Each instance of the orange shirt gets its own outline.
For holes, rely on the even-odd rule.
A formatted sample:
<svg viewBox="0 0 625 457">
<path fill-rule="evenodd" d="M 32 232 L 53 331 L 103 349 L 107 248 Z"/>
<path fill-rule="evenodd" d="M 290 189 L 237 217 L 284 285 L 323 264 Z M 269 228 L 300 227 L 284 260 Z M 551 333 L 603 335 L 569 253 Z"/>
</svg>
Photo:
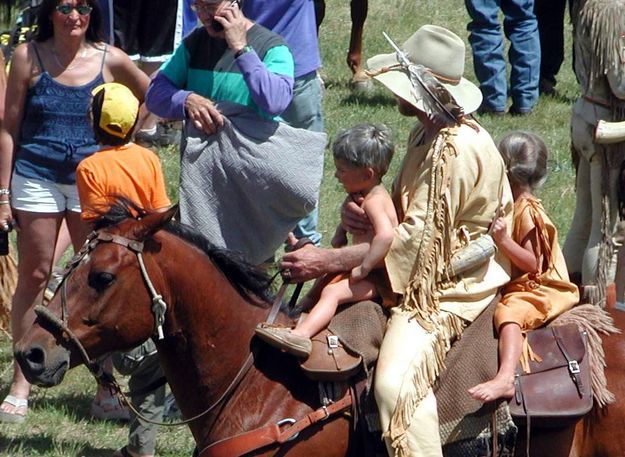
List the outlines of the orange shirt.
<svg viewBox="0 0 625 457">
<path fill-rule="evenodd" d="M 76 171 L 76 181 L 82 210 L 81 219 L 89 221 L 96 219 L 114 202 L 117 196 L 123 196 L 133 201 L 143 208 L 151 210 L 164 208 L 172 205 L 166 193 L 163 175 L 159 158 L 150 150 L 132 143 L 122 146 L 103 149 L 80 162 Z"/>
</svg>

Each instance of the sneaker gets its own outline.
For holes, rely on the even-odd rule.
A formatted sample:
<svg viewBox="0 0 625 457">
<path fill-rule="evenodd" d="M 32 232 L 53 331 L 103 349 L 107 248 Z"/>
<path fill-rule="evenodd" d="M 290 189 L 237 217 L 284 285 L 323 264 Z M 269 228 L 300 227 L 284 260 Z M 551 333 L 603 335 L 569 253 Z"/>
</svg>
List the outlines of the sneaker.
<svg viewBox="0 0 625 457">
<path fill-rule="evenodd" d="M 500 110 L 486 105 L 482 105 L 478 108 L 477 113 L 480 115 L 485 115 L 498 117 L 506 115 L 505 114 L 505 110 Z"/>
<path fill-rule="evenodd" d="M 533 109 L 531 108 L 523 108 L 517 107 L 514 105 L 512 105 L 509 110 L 509 114 L 513 116 L 525 116 L 530 115 Z"/>
<path fill-rule="evenodd" d="M 164 402 L 164 406 L 163 419 L 167 421 L 174 421 L 182 419 L 182 415 L 180 410 L 172 393 L 169 393 L 165 398 Z"/>
<path fill-rule="evenodd" d="M 290 328 L 273 326 L 263 324 L 259 324 L 255 330 L 256 335 L 261 339 L 272 346 L 285 351 L 300 358 L 307 358 L 312 351 L 312 344 L 311 339 L 293 334 Z"/>
<path fill-rule="evenodd" d="M 167 122 L 165 123 L 159 123 L 151 130 L 140 130 L 135 134 L 134 141 L 138 144 L 145 147 L 164 147 L 170 145 L 179 145 L 181 137 L 180 130 L 174 127 L 173 123 Z"/>
</svg>

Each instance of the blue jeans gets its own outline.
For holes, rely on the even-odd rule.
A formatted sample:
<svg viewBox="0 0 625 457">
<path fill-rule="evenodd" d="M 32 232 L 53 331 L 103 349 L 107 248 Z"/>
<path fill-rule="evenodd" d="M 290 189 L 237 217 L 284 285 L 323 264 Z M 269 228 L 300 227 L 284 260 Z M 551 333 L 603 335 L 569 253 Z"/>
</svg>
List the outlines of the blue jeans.
<svg viewBox="0 0 625 457">
<path fill-rule="evenodd" d="M 322 90 L 320 82 L 315 72 L 312 72 L 295 79 L 293 93 L 294 93 L 292 102 L 281 115 L 282 119 L 291 126 L 318 132 L 324 132 L 324 127 L 322 109 Z M 309 238 L 315 245 L 319 245 L 321 238 L 321 234 L 317 231 L 318 219 L 318 208 L 314 208 L 310 213 L 297 224 L 293 231 L 297 239 L 305 237 Z"/>
<path fill-rule="evenodd" d="M 538 90 L 540 71 L 540 43 L 536 18 L 533 10 L 534 0 L 465 0 L 465 5 L 472 20 L 467 27 L 470 34 L 469 39 L 473 53 L 475 75 L 480 83 L 480 88 L 484 97 L 483 107 L 495 111 L 505 111 L 508 95 L 512 96 L 513 108 L 520 112 L 530 111 L 536 103 L 539 95 Z M 498 16 L 500 8 L 504 15 L 503 27 L 505 35 L 510 41 L 509 59 L 511 67 L 510 82 L 510 95 L 507 90 L 506 63 L 504 53 L 504 41 Z"/>
</svg>

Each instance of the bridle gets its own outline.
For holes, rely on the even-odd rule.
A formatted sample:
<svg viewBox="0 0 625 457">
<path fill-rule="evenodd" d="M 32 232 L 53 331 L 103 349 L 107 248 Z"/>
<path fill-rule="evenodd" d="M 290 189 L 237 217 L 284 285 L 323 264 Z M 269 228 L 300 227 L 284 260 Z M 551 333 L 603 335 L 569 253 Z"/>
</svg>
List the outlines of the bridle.
<svg viewBox="0 0 625 457">
<path fill-rule="evenodd" d="M 106 373 L 101 364 L 97 359 L 90 358 L 84 346 L 68 326 L 67 295 L 67 284 L 71 275 L 83 261 L 95 248 L 101 242 L 111 242 L 126 247 L 137 255 L 142 275 L 152 296 L 152 309 L 155 319 L 155 323 L 159 336 L 162 335 L 162 327 L 167 306 L 161 295 L 157 294 L 147 272 L 143 259 L 143 242 L 127 238 L 107 232 L 95 231 L 89 234 L 84 244 L 79 251 L 69 262 L 63 273 L 60 285 L 61 297 L 61 318 L 57 317 L 46 306 L 36 305 L 33 310 L 39 319 L 61 332 L 78 350 L 84 364 L 100 384 L 104 386 L 109 386 L 117 384 L 110 373 Z"/>
<path fill-rule="evenodd" d="M 84 346 L 68 326 L 67 295 L 66 287 L 70 276 L 88 255 L 100 242 L 117 244 L 126 248 L 135 253 L 138 261 L 142 277 L 151 297 L 151 310 L 154 317 L 154 332 L 159 340 L 164 339 L 163 326 L 165 322 L 165 315 L 168 307 L 162 296 L 156 290 L 145 266 L 143 255 L 144 243 L 111 233 L 99 231 L 90 234 L 82 248 L 68 263 L 59 286 L 61 291 L 61 318 L 57 317 L 46 306 L 38 305 L 34 307 L 34 311 L 38 318 L 55 328 L 63 335 L 67 335 L 67 339 L 77 348 L 84 364 L 96 379 L 99 384 L 109 388 L 113 392 L 119 394 L 127 405 L 142 419 L 147 422 L 165 426 L 185 425 L 207 414 L 224 401 L 236 388 L 253 365 L 254 355 L 250 353 L 232 381 L 219 398 L 203 412 L 185 420 L 173 423 L 153 421 L 145 417 L 134 408 L 111 373 L 105 372 L 101 363 L 97 360 L 90 358 Z M 286 289 L 286 282 L 277 294 L 266 322 L 273 322 L 279 311 L 281 302 Z"/>
</svg>

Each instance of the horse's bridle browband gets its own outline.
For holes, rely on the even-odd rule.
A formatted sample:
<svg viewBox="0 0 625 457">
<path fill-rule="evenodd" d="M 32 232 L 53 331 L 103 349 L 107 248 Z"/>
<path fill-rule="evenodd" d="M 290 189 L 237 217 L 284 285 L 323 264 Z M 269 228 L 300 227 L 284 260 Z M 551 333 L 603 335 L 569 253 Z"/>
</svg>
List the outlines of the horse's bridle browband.
<svg viewBox="0 0 625 457">
<path fill-rule="evenodd" d="M 137 411 L 126 397 L 113 375 L 104 371 L 101 364 L 96 360 L 91 359 L 80 341 L 67 325 L 67 304 L 66 285 L 70 276 L 88 254 L 96 247 L 99 242 L 111 242 L 127 248 L 136 254 L 142 276 L 151 296 L 152 304 L 151 308 L 155 321 L 155 332 L 160 340 L 164 338 L 163 328 L 167 306 L 161 295 L 157 293 L 147 271 L 143 258 L 143 242 L 106 232 L 98 231 L 90 234 L 80 251 L 69 261 L 61 281 L 61 319 L 54 315 L 46 306 L 36 305 L 33 310 L 39 318 L 51 325 L 65 335 L 76 346 L 84 363 L 96 379 L 99 384 L 109 387 L 112 391 L 118 393 L 137 416 L 147 422 L 165 426 L 175 426 L 187 424 L 207 414 L 224 401 L 240 383 L 253 364 L 253 354 L 250 353 L 232 381 L 219 398 L 203 412 L 192 417 L 175 423 L 154 421 L 147 418 Z M 273 322 L 279 311 L 282 298 L 286 290 L 287 283 L 284 283 L 277 295 L 266 322 Z"/>
</svg>

